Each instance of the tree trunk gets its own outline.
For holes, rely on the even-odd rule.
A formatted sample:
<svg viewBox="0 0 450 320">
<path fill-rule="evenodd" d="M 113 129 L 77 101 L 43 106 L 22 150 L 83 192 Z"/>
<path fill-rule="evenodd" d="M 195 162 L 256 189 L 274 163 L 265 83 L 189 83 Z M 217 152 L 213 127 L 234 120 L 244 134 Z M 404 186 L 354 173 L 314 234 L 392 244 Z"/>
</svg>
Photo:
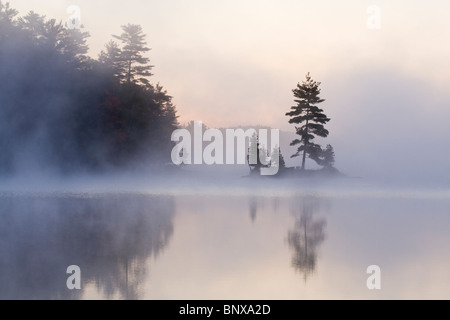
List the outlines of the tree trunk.
<svg viewBox="0 0 450 320">
<path fill-rule="evenodd" d="M 128 63 L 128 67 L 127 82 L 129 86 L 131 82 L 131 58 Z"/>
<path fill-rule="evenodd" d="M 305 170 L 306 152 L 307 146 L 309 142 L 307 137 L 308 133 L 308 127 L 309 121 L 307 118 L 306 123 L 306 128 L 305 126 L 306 131 L 306 135 L 305 139 L 303 155 L 302 160 L 302 166 L 301 170 L 303 171 Z M 309 116 L 309 111 L 308 114 Z"/>
</svg>

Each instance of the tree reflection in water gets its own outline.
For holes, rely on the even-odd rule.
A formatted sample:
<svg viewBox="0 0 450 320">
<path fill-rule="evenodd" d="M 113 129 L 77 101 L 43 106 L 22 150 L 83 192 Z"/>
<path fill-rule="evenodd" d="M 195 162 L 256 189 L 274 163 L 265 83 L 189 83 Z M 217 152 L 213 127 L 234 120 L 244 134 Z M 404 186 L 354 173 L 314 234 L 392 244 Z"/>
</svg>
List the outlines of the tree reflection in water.
<svg viewBox="0 0 450 320">
<path fill-rule="evenodd" d="M 249 201 L 249 213 L 252 223 L 254 223 L 256 219 L 258 208 L 258 201 L 257 197 L 253 196 L 250 196 Z"/>
<path fill-rule="evenodd" d="M 318 216 L 318 212 L 323 201 L 314 197 L 293 198 L 291 208 L 292 212 L 295 217 L 294 229 L 288 231 L 288 241 L 289 247 L 293 250 L 292 265 L 294 269 L 303 275 L 305 281 L 315 272 L 318 254 L 318 249 L 325 239 L 325 232 L 326 222 L 325 218 Z"/>
<path fill-rule="evenodd" d="M 175 206 L 172 197 L 156 197 L 131 195 L 103 196 L 91 198 L 79 197 L 23 197 L 5 196 L 0 198 L 0 299 L 78 299 L 83 297 L 83 290 L 67 290 L 66 284 L 67 277 L 66 270 L 69 265 L 78 265 L 81 269 L 82 289 L 89 284 L 94 285 L 104 298 L 138 299 L 141 286 L 148 272 L 146 263 L 150 257 L 156 257 L 167 245 L 173 234 L 173 219 L 175 212 Z"/>
</svg>

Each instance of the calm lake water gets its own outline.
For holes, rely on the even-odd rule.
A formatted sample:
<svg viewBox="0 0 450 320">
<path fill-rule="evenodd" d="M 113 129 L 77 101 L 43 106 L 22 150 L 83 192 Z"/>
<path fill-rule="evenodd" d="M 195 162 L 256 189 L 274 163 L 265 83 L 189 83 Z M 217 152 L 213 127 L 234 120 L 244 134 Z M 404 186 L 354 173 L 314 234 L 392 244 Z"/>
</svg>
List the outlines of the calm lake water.
<svg viewBox="0 0 450 320">
<path fill-rule="evenodd" d="M 336 196 L 314 192 L 287 196 L 226 195 L 72 194 L 0 194 L 0 299 L 407 299 L 450 299 L 450 199 L 432 197 Z M 81 271 L 81 290 L 68 290 L 66 283 L 69 276 L 66 272 L 69 265 L 78 265 Z M 370 264 L 381 267 L 381 290 L 368 290 L 366 283 Z"/>
</svg>

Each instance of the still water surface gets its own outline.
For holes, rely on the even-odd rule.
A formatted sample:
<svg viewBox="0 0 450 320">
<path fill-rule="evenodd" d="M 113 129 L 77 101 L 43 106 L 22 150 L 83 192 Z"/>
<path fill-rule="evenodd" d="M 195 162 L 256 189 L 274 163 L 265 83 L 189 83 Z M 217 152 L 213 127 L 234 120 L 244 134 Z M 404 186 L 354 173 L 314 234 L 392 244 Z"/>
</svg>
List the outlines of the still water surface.
<svg viewBox="0 0 450 320">
<path fill-rule="evenodd" d="M 407 299 L 450 299 L 450 199 L 362 196 L 338 197 L 319 193 L 284 196 L 227 195 L 63 194 L 52 195 L 0 194 L 0 299 Z M 368 290 L 366 268 L 377 264 L 381 269 L 381 290 Z M 65 284 L 69 275 L 66 271 L 71 264 L 81 268 L 81 290 L 69 290 Z"/>
</svg>

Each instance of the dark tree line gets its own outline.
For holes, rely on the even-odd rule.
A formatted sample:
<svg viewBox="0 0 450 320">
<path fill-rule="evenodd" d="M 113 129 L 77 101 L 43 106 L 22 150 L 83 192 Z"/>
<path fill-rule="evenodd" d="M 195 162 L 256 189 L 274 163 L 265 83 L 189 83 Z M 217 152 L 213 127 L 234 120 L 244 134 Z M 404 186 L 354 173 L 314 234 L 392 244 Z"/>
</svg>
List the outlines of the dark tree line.
<svg viewBox="0 0 450 320">
<path fill-rule="evenodd" d="M 82 29 L 68 29 L 60 22 L 32 12 L 22 17 L 6 3 L 0 2 L 0 173 L 8 173 L 21 170 L 20 165 L 42 165 L 67 171 L 79 168 L 96 169 L 112 166 L 125 167 L 145 158 L 149 165 L 170 161 L 170 135 L 178 125 L 176 110 L 171 98 L 160 84 L 152 85 L 149 80 L 152 68 L 145 54 L 150 50 L 146 45 L 145 36 L 140 26 L 129 24 L 122 27 L 123 33 L 115 37 L 119 42 L 109 42 L 97 60 L 89 57 L 86 40 L 90 35 Z"/>
</svg>

